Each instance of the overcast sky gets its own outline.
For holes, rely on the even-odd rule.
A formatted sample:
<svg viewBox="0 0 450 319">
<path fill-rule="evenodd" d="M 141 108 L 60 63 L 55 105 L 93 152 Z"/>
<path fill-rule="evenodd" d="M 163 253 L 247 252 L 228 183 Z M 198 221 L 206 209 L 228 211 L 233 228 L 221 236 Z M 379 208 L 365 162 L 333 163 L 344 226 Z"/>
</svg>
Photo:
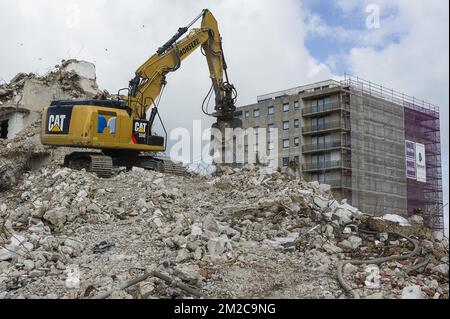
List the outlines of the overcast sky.
<svg viewBox="0 0 450 319">
<path fill-rule="evenodd" d="M 347 72 L 439 105 L 441 109 L 441 121 L 445 196 L 443 201 L 448 202 L 448 153 L 449 67 L 449 0 L 245 0 L 200 1 L 186 0 L 143 0 L 139 1 L 101 0 L 75 0 L 71 1 L 43 0 L 0 0 L 1 49 L 0 54 L 0 81 L 9 81 L 17 72 L 30 72 L 45 73 L 62 59 L 75 58 L 95 62 L 99 86 L 113 92 L 127 85 L 135 70 L 183 25 L 199 14 L 203 8 L 209 8 L 217 18 L 223 39 L 231 80 L 239 91 L 239 105 L 254 103 L 258 95 L 330 78 L 338 78 Z M 181 70 L 168 76 L 168 84 L 161 103 L 161 112 L 169 129 L 181 126 L 191 128 L 193 119 L 202 119 L 205 129 L 212 122 L 201 113 L 201 103 L 210 86 L 207 66 L 202 55 L 198 52 L 183 62 Z M 365 23 L 377 21 L 370 18 L 379 10 L 379 26 Z"/>
</svg>

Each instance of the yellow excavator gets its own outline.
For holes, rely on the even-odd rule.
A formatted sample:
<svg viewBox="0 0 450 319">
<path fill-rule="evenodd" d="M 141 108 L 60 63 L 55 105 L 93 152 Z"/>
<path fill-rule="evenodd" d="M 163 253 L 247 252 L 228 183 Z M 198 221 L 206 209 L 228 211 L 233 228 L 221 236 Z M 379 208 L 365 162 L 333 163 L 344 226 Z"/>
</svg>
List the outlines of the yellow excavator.
<svg viewBox="0 0 450 319">
<path fill-rule="evenodd" d="M 136 167 L 167 172 L 177 172 L 176 166 L 171 161 L 152 156 L 156 153 L 165 151 L 167 144 L 167 133 L 158 112 L 159 102 L 166 83 L 166 75 L 179 69 L 182 61 L 199 48 L 205 56 L 208 64 L 212 86 L 202 105 L 203 113 L 218 118 L 213 127 L 222 130 L 228 127 L 234 128 L 242 126 L 242 122 L 234 117 L 237 94 L 233 85 L 228 82 L 227 67 L 222 47 L 222 41 L 216 20 L 211 12 L 206 9 L 188 25 L 178 29 L 177 33 L 141 66 L 136 72 L 128 87 L 119 91 L 116 99 L 99 99 L 79 101 L 75 100 L 53 101 L 50 106 L 44 108 L 42 117 L 41 142 L 47 145 L 84 148 L 102 150 L 98 152 L 73 152 L 65 157 L 63 165 L 75 169 L 85 169 L 95 173 L 100 177 L 110 177 L 114 166 Z M 213 90 L 215 94 L 215 111 L 210 115 L 205 108 L 205 102 Z M 152 127 L 157 116 L 161 123 L 166 136 L 152 135 Z M 202 17 L 201 27 L 188 30 Z M 184 38 L 179 39 L 188 32 Z"/>
</svg>

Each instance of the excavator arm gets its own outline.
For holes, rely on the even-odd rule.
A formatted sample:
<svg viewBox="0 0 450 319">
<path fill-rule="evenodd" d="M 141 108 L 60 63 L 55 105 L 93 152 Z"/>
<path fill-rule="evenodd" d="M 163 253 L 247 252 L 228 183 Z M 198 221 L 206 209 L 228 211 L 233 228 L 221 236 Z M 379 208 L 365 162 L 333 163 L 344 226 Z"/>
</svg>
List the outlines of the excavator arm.
<svg viewBox="0 0 450 319">
<path fill-rule="evenodd" d="M 166 75 L 170 72 L 176 71 L 181 66 L 181 62 L 196 50 L 201 47 L 206 58 L 215 95 L 215 113 L 211 116 L 218 117 L 218 121 L 235 121 L 234 117 L 236 93 L 234 86 L 228 82 L 227 68 L 223 53 L 221 37 L 218 28 L 217 21 L 209 10 L 206 9 L 187 26 L 179 29 L 177 33 L 166 43 L 157 50 L 157 53 L 152 56 L 136 71 L 136 76 L 129 82 L 129 99 L 128 103 L 133 117 L 141 119 L 146 118 L 146 113 L 154 105 L 156 105 L 156 101 L 166 83 Z M 192 29 L 183 39 L 179 40 L 199 18 L 202 18 L 201 28 Z"/>
</svg>

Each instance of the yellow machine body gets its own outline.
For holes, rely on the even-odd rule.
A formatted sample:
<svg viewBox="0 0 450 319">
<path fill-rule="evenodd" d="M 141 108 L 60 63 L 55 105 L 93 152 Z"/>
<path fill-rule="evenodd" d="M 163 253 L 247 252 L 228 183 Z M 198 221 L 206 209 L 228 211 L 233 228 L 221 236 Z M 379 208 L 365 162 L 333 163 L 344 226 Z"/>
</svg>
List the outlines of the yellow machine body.
<svg viewBox="0 0 450 319">
<path fill-rule="evenodd" d="M 44 108 L 42 117 L 41 140 L 44 145 L 51 145 L 99 149 L 106 150 L 110 149 L 119 150 L 165 152 L 164 140 L 161 138 L 150 136 L 147 121 L 133 120 L 125 109 L 92 105 L 83 105 L 83 101 L 62 101 L 63 105 L 59 102 L 55 102 L 54 105 Z M 89 102 L 93 104 L 103 102 L 94 100 Z M 106 105 L 107 101 L 103 101 Z"/>
</svg>

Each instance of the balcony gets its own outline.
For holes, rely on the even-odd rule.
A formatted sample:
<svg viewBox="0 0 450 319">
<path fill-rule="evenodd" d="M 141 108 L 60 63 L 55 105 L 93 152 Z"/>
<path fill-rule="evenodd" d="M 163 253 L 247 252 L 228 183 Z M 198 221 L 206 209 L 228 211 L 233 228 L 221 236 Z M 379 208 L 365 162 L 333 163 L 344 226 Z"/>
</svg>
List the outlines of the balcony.
<svg viewBox="0 0 450 319">
<path fill-rule="evenodd" d="M 334 121 L 330 122 L 324 123 L 302 127 L 302 134 L 305 135 L 320 133 L 331 131 L 340 130 L 350 130 L 350 129 L 349 125 L 341 121 Z"/>
<path fill-rule="evenodd" d="M 307 116 L 315 116 L 327 113 L 331 113 L 335 111 L 345 110 L 349 112 L 349 108 L 346 106 L 344 106 L 340 103 L 330 103 L 323 105 L 319 106 L 315 106 L 307 107 L 302 109 L 302 116 L 306 117 Z"/>
<path fill-rule="evenodd" d="M 345 145 L 340 141 L 333 141 L 335 142 L 322 143 L 318 143 L 312 144 L 302 145 L 302 153 L 306 154 L 327 151 L 340 148 L 343 147 L 349 148 L 351 146 L 349 145 Z"/>
<path fill-rule="evenodd" d="M 325 162 L 309 163 L 303 164 L 302 167 L 303 172 L 321 171 L 325 170 L 342 169 L 351 169 L 351 161 L 347 160 L 344 161 L 341 160 L 337 161 L 331 161 Z"/>
</svg>

